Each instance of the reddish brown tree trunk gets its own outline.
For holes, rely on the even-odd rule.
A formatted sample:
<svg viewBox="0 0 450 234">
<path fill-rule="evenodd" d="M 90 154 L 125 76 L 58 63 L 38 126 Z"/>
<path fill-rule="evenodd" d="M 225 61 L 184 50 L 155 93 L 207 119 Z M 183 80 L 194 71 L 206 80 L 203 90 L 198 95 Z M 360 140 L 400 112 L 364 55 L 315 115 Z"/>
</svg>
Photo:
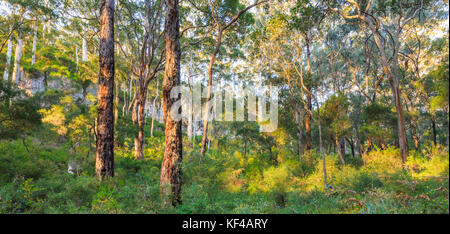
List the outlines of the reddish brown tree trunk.
<svg viewBox="0 0 450 234">
<path fill-rule="evenodd" d="M 114 176 L 114 119 L 113 115 L 114 79 L 114 0 L 102 0 L 100 6 L 100 34 L 99 57 L 99 75 L 97 96 L 98 100 L 98 109 L 96 137 L 96 144 L 97 148 L 96 155 L 96 164 L 95 168 L 97 176 L 101 179 L 107 176 Z"/>
<path fill-rule="evenodd" d="M 175 206 L 181 202 L 181 173 L 182 151 L 182 129 L 181 121 L 175 121 L 170 113 L 172 106 L 180 97 L 179 95 L 176 100 L 170 98 L 171 89 L 180 84 L 180 60 L 179 23 L 178 0 L 166 0 L 166 12 L 164 37 L 165 41 L 165 70 L 163 84 L 163 107 L 165 127 L 165 148 L 164 157 L 161 169 L 160 189 L 163 205 L 171 204 Z"/>
</svg>

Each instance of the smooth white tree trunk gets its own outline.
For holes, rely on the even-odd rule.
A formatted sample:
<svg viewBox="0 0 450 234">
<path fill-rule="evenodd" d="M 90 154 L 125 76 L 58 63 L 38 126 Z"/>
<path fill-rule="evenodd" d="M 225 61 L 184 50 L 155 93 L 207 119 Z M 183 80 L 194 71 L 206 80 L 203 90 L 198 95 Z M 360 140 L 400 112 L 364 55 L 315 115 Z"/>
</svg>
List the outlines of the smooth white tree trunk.
<svg viewBox="0 0 450 234">
<path fill-rule="evenodd" d="M 22 33 L 19 33 L 18 44 L 17 42 L 15 53 L 14 70 L 13 68 L 12 82 L 15 83 L 19 84 L 18 83 L 20 80 L 20 63 L 22 55 L 23 44 Z"/>
<path fill-rule="evenodd" d="M 32 63 L 30 64 L 34 65 L 35 63 L 36 54 L 37 38 L 37 21 L 35 22 L 34 31 L 33 45 L 32 52 Z"/>
<path fill-rule="evenodd" d="M 87 62 L 88 60 L 87 44 L 86 37 L 86 30 L 84 26 L 83 27 L 83 31 L 82 48 L 82 60 L 83 62 Z"/>
<path fill-rule="evenodd" d="M 7 54 L 6 63 L 5 69 L 3 77 L 4 80 L 7 81 L 9 77 L 9 69 L 11 62 L 12 47 L 13 47 L 11 36 L 8 40 Z M 12 27 L 9 29 L 12 30 Z"/>
</svg>

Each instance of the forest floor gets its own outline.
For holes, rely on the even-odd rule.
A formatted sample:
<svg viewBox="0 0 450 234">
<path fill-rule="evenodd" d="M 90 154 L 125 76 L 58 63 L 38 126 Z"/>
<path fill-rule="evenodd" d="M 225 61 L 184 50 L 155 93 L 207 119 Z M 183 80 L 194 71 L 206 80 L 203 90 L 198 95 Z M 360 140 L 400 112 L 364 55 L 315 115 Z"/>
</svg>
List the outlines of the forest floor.
<svg viewBox="0 0 450 234">
<path fill-rule="evenodd" d="M 413 153 L 409 159 L 407 171 L 398 164 L 398 150 L 391 148 L 383 151 L 378 150 L 365 156 L 364 160 L 355 159 L 348 155 L 346 165 L 341 165 L 336 155 L 327 155 L 328 188 L 324 190 L 320 157 L 317 153 L 306 154 L 300 163 L 296 158 L 280 157 L 278 165 L 271 165 L 260 155 L 249 155 L 245 157 L 235 151 L 235 154 L 213 151 L 205 156 L 200 164 L 196 153 L 186 150 L 183 167 L 182 205 L 175 208 L 162 209 L 160 204 L 159 187 L 160 168 L 162 157 L 163 137 L 154 137 L 145 150 L 145 160 L 135 161 L 126 146 L 116 149 L 115 168 L 116 177 L 100 183 L 94 176 L 94 153 L 69 152 L 67 146 L 57 147 L 39 144 L 31 139 L 24 141 L 0 141 L 0 213 L 220 213 L 300 213 L 304 214 L 327 213 L 360 213 L 364 214 L 381 213 L 449 213 L 449 160 L 447 151 L 440 147 L 429 148 L 419 153 Z M 74 174 L 68 173 L 68 163 L 74 168 Z"/>
</svg>

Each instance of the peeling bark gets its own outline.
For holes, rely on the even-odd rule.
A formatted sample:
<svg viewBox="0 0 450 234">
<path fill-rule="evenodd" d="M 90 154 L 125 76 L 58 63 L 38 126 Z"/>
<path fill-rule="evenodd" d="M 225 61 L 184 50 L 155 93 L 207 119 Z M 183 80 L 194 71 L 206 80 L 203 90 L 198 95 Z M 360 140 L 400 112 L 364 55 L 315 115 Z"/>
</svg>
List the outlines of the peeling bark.
<svg viewBox="0 0 450 234">
<path fill-rule="evenodd" d="M 98 99 L 98 107 L 96 133 L 96 144 L 97 148 L 96 155 L 96 164 L 95 168 L 97 177 L 101 179 L 114 176 L 114 130 L 113 109 L 114 87 L 114 74 L 115 76 L 114 66 L 114 0 L 102 0 L 100 6 L 100 34 L 99 57 L 99 73 L 97 97 Z"/>
<path fill-rule="evenodd" d="M 165 41 L 165 70 L 162 88 L 163 92 L 163 107 L 165 127 L 165 149 L 163 162 L 161 168 L 160 189 L 163 206 L 170 204 L 175 206 L 181 203 L 181 174 L 182 150 L 182 128 L 181 121 L 175 121 L 170 113 L 172 106 L 180 97 L 179 95 L 174 101 L 170 96 L 171 89 L 180 84 L 180 63 L 181 55 L 179 37 L 179 21 L 178 0 L 166 0 L 166 11 L 164 37 Z"/>
</svg>

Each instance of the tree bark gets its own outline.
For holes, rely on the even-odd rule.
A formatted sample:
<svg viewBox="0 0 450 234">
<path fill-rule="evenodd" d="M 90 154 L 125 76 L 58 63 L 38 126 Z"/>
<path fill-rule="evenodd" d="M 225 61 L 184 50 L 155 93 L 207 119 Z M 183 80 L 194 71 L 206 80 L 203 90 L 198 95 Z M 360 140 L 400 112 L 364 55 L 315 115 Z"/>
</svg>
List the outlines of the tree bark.
<svg viewBox="0 0 450 234">
<path fill-rule="evenodd" d="M 138 161 L 143 159 L 143 148 L 144 138 L 145 122 L 145 118 L 144 113 L 147 96 L 147 92 L 146 89 L 145 84 L 140 84 L 140 88 L 138 93 L 137 102 L 136 100 L 137 105 L 136 114 L 137 115 L 138 131 L 137 135 L 135 137 L 135 157 Z"/>
<path fill-rule="evenodd" d="M 83 62 L 87 62 L 88 61 L 87 44 L 86 35 L 86 31 L 85 26 L 83 26 L 83 30 L 82 47 L 82 60 Z"/>
<path fill-rule="evenodd" d="M 215 19 L 214 20 L 218 27 L 218 36 L 216 42 L 216 46 L 214 51 L 210 59 L 210 62 L 208 70 L 208 77 L 209 75 L 208 84 L 208 88 L 206 101 L 205 114 L 203 117 L 203 130 L 202 139 L 201 152 L 200 156 L 204 155 L 207 141 L 207 132 L 209 113 L 210 104 L 209 103 L 211 94 L 212 78 L 212 70 L 215 60 L 220 48 L 222 39 L 222 33 L 239 19 L 239 17 L 250 9 L 262 3 L 267 2 L 267 0 L 256 0 L 254 3 L 241 10 L 235 15 L 231 19 L 226 25 L 222 26 Z M 214 10 L 211 1 L 209 1 L 210 7 L 214 18 Z"/>
<path fill-rule="evenodd" d="M 335 137 L 335 144 L 338 155 L 343 165 L 344 164 L 345 166 L 345 162 L 343 157 L 342 150 L 340 146 L 339 138 L 336 135 Z"/>
<path fill-rule="evenodd" d="M 12 83 L 18 84 L 20 80 L 21 70 L 20 72 L 21 61 L 23 46 L 23 32 L 22 28 L 19 28 L 18 33 L 18 41 L 16 45 L 15 56 L 14 67 L 12 77 Z M 22 18 L 21 22 L 23 22 L 23 15 Z"/>
<path fill-rule="evenodd" d="M 100 4 L 100 34 L 99 57 L 99 66 L 100 64 L 97 96 L 98 100 L 98 112 L 97 117 L 96 144 L 97 148 L 96 155 L 96 175 L 101 179 L 114 176 L 114 132 L 113 109 L 114 87 L 114 74 L 115 76 L 114 66 L 114 0 L 102 0 Z"/>
<path fill-rule="evenodd" d="M 12 83 L 17 84 L 19 84 L 20 80 L 21 73 L 20 68 L 20 63 L 22 59 L 23 41 L 23 29 L 21 25 L 22 25 L 25 18 L 24 15 L 26 11 L 23 5 L 20 9 L 20 15 L 21 15 L 20 19 L 19 28 L 17 32 L 17 38 L 16 51 L 14 57 L 14 67 L 12 77 Z"/>
<path fill-rule="evenodd" d="M 212 71 L 215 60 L 220 48 L 222 37 L 222 29 L 219 29 L 216 45 L 215 49 L 210 59 L 210 61 L 208 69 L 208 87 L 206 100 L 205 107 L 205 112 L 203 118 L 203 129 L 201 149 L 201 156 L 203 156 L 204 155 L 206 150 L 207 136 L 208 122 L 210 105 L 210 101 L 212 85 L 212 75 L 213 77 Z"/>
<path fill-rule="evenodd" d="M 119 86 L 120 84 L 118 80 L 115 80 L 115 95 L 114 112 L 114 124 L 116 127 L 119 117 Z M 120 63 L 120 49 L 118 49 L 117 54 L 117 58 L 119 65 Z M 77 56 L 77 66 L 78 64 L 78 54 Z"/>
<path fill-rule="evenodd" d="M 365 18 L 370 30 L 373 33 L 374 39 L 380 53 L 380 59 L 383 69 L 389 80 L 390 85 L 397 114 L 398 136 L 398 140 L 401 156 L 402 163 L 406 163 L 409 152 L 408 151 L 408 146 L 406 137 L 406 133 L 404 115 L 402 106 L 401 95 L 399 87 L 398 59 L 399 37 L 400 31 L 397 31 L 393 36 L 393 42 L 395 50 L 393 54 L 394 54 L 390 66 L 386 55 L 385 50 L 385 46 L 382 40 L 378 30 L 369 18 Z"/>
<path fill-rule="evenodd" d="M 415 120 L 413 120 L 413 123 L 411 124 L 413 139 L 414 145 L 416 152 L 419 148 L 419 139 L 417 133 L 417 124 Z"/>
<path fill-rule="evenodd" d="M 301 110 L 299 107 L 297 111 L 298 131 L 298 155 L 299 161 L 301 160 L 302 152 L 302 147 L 303 149 L 302 142 L 302 127 Z"/>
<path fill-rule="evenodd" d="M 311 149 L 311 126 L 312 106 L 312 94 L 308 92 L 307 97 L 307 108 L 308 110 L 306 114 L 305 123 L 306 138 L 305 139 L 305 150 L 307 151 Z M 307 58 L 307 72 L 308 82 L 310 83 L 312 78 L 311 75 L 310 53 L 310 50 L 309 39 L 306 40 Z M 312 87 L 308 87 L 309 90 Z"/>
<path fill-rule="evenodd" d="M 124 81 L 124 83 L 125 89 L 123 93 L 123 97 L 124 101 L 122 109 L 122 116 L 125 116 L 126 109 L 127 105 L 127 101 L 126 92 L 127 94 L 126 85 L 126 81 Z"/>
<path fill-rule="evenodd" d="M 119 83 L 117 80 L 115 83 L 115 93 L 114 110 L 114 125 L 118 125 L 117 124 L 119 117 Z"/>
<path fill-rule="evenodd" d="M 10 38 L 8 40 L 7 54 L 5 70 L 3 75 L 3 79 L 6 81 L 8 81 L 9 75 L 9 69 L 11 62 L 12 47 L 13 47 L 12 43 L 12 39 L 10 35 Z M 12 24 L 10 27 L 10 32 L 12 29 Z"/>
<path fill-rule="evenodd" d="M 433 141 L 435 147 L 437 144 L 437 137 L 436 126 L 435 119 L 433 115 L 431 115 L 432 130 L 433 134 Z"/>
<path fill-rule="evenodd" d="M 179 37 L 179 12 L 178 8 L 179 0 L 166 0 L 166 11 L 164 37 L 165 43 L 165 70 L 163 84 L 163 107 L 165 127 L 165 149 L 163 162 L 161 168 L 160 189 L 163 206 L 170 204 L 175 206 L 181 203 L 181 173 L 182 151 L 182 128 L 181 121 L 175 121 L 171 113 L 172 105 L 179 100 L 180 96 L 175 99 L 170 98 L 171 89 L 180 84 L 180 60 L 181 55 Z"/>
<path fill-rule="evenodd" d="M 35 23 L 34 30 L 34 36 L 33 40 L 32 55 L 32 60 L 31 65 L 34 65 L 35 63 L 36 52 L 37 40 L 37 22 L 38 24 L 37 18 Z"/>
<path fill-rule="evenodd" d="M 319 105 L 316 101 L 317 109 L 317 115 L 319 134 L 319 150 L 321 155 L 323 171 L 324 187 L 325 191 L 326 190 L 328 189 L 327 180 L 326 162 L 324 153 L 323 152 L 323 143 L 322 136 L 321 119 Z"/>
<path fill-rule="evenodd" d="M 349 139 L 350 138 L 346 138 L 347 141 L 350 146 L 351 150 L 352 157 L 354 158 L 355 156 L 355 147 L 354 143 L 353 138 Z"/>
</svg>

